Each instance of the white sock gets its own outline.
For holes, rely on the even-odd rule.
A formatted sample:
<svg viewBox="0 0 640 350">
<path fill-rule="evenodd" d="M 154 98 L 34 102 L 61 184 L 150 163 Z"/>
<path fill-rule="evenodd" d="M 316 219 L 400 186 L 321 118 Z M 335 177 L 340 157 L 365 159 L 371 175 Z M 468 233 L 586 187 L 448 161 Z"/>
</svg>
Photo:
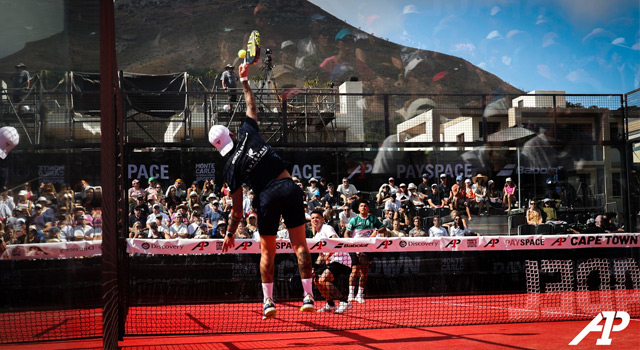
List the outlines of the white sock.
<svg viewBox="0 0 640 350">
<path fill-rule="evenodd" d="M 304 296 L 309 295 L 311 295 L 313 299 L 313 280 L 310 278 L 306 278 L 308 279 L 301 279 L 302 284 L 304 291 Z"/>
<path fill-rule="evenodd" d="M 359 287 L 358 292 L 358 296 L 363 296 L 364 294 L 364 289 L 363 287 Z"/>
<path fill-rule="evenodd" d="M 354 295 L 355 290 L 355 286 L 349 286 L 349 295 L 352 296 Z"/>
<path fill-rule="evenodd" d="M 273 296 L 273 282 L 271 283 L 262 283 L 263 297 L 263 302 L 266 302 L 267 298 L 273 299 L 272 294 Z"/>
</svg>

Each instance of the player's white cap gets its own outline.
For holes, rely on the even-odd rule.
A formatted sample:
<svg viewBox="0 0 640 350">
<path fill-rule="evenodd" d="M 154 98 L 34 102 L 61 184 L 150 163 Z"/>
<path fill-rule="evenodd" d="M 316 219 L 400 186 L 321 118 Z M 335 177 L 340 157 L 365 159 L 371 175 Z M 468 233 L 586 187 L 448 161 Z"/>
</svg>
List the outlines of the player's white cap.
<svg viewBox="0 0 640 350">
<path fill-rule="evenodd" d="M 14 147 L 18 145 L 19 141 L 19 135 L 16 129 L 12 127 L 2 127 L 0 130 L 0 158 L 5 159 L 8 154 Z"/>
<path fill-rule="evenodd" d="M 209 142 L 217 149 L 223 157 L 232 150 L 233 146 L 233 142 L 230 136 L 229 129 L 221 125 L 215 125 L 210 128 L 209 134 Z"/>
</svg>

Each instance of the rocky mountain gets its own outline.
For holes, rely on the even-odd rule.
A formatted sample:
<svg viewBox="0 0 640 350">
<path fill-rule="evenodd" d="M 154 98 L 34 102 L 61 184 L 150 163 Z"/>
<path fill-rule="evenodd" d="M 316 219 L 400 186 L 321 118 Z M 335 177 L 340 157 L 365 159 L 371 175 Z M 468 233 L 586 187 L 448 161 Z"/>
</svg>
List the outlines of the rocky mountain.
<svg viewBox="0 0 640 350">
<path fill-rule="evenodd" d="M 305 0 L 273 0 L 260 3 L 252 0 L 187 0 L 183 1 L 161 0 L 119 0 L 115 2 L 118 63 L 120 69 L 129 72 L 151 74 L 186 71 L 212 83 L 215 76 L 221 72 L 226 64 L 237 65 L 240 61 L 236 53 L 243 47 L 251 30 L 258 29 L 261 34 L 263 48 L 271 50 L 272 70 L 267 69 L 279 87 L 301 86 L 312 81 L 318 87 L 351 79 L 363 80 L 367 91 L 403 93 L 488 93 L 499 90 L 509 93 L 521 92 L 496 76 L 460 58 L 432 51 L 404 47 L 354 28 Z M 25 62 L 32 73 L 41 70 L 66 71 L 97 71 L 99 67 L 99 0 L 67 0 L 65 16 L 65 30 L 48 38 L 27 44 L 24 49 L 0 60 L 0 71 L 12 71 L 16 62 Z M 264 74 L 264 70 L 253 69 L 251 74 Z M 263 61 L 268 56 L 263 49 Z"/>
</svg>

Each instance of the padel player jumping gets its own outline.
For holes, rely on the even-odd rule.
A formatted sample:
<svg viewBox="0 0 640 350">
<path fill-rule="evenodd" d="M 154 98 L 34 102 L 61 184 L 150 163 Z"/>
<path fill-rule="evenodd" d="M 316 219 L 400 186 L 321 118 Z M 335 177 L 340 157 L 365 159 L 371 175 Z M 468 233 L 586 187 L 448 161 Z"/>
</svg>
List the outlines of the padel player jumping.
<svg viewBox="0 0 640 350">
<path fill-rule="evenodd" d="M 274 262 L 276 251 L 276 235 L 281 215 L 289 231 L 289 237 L 298 262 L 301 279 L 304 291 L 303 302 L 300 312 L 315 312 L 312 289 L 313 287 L 311 259 L 305 236 L 305 216 L 302 189 L 293 182 L 290 173 L 286 170 L 287 164 L 262 138 L 259 133 L 256 101 L 248 81 L 249 65 L 241 64 L 239 68 L 240 80 L 244 93 L 247 117 L 235 136 L 229 129 L 220 125 L 213 126 L 209 132 L 209 142 L 216 147 L 223 157 L 229 154 L 223 173 L 230 189 L 233 203 L 229 223 L 222 250 L 224 252 L 235 246 L 234 234 L 242 218 L 242 184 L 246 183 L 255 192 L 253 206 L 257 209 L 261 248 L 260 269 L 264 299 L 264 308 L 263 319 L 273 318 L 277 313 L 273 300 Z"/>
</svg>

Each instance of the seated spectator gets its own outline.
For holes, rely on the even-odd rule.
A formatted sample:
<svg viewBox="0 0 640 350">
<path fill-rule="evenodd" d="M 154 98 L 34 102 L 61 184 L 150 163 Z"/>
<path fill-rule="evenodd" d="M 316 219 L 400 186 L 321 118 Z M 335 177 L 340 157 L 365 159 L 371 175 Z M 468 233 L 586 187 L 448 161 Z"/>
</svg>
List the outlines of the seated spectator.
<svg viewBox="0 0 640 350">
<path fill-rule="evenodd" d="M 388 186 L 390 191 L 390 194 L 396 193 L 398 190 L 398 186 L 395 185 L 395 180 L 392 176 L 388 179 L 388 183 L 385 183 L 381 185 L 378 191 L 379 192 L 381 192 L 383 188 L 383 187 Z"/>
<path fill-rule="evenodd" d="M 156 218 L 156 222 L 151 224 L 150 225 L 150 229 L 154 226 L 155 226 L 155 230 L 150 230 L 149 234 L 149 238 L 160 239 L 164 239 L 166 236 L 170 234 L 169 231 L 169 226 L 164 223 L 164 218 L 161 216 L 157 215 Z"/>
<path fill-rule="evenodd" d="M 385 212 L 389 210 L 393 211 L 395 213 L 399 211 L 402 205 L 401 201 L 397 198 L 397 194 L 391 194 L 390 198 L 385 202 L 384 208 Z"/>
<path fill-rule="evenodd" d="M 505 209 L 505 204 L 507 210 L 510 210 L 512 206 L 516 202 L 515 193 L 517 186 L 515 185 L 510 177 L 509 177 L 505 180 L 505 184 L 503 190 L 503 201 L 502 199 L 503 209 Z"/>
<path fill-rule="evenodd" d="M 205 238 L 209 238 L 210 235 L 208 233 L 207 224 L 203 222 L 201 215 L 194 215 L 194 219 L 192 223 L 189 224 L 187 228 L 188 230 L 188 237 L 193 238 L 198 238 L 202 239 Z"/>
<path fill-rule="evenodd" d="M 194 207 L 196 205 L 200 206 L 201 204 L 199 200 L 199 196 L 197 192 L 192 190 L 191 190 L 189 194 L 189 197 L 187 201 L 187 206 L 189 211 L 193 211 L 195 210 Z"/>
<path fill-rule="evenodd" d="M 447 231 L 447 229 L 442 226 L 441 219 L 439 215 L 435 215 L 433 218 L 433 226 L 429 228 L 428 233 L 428 237 L 444 237 L 449 235 Z"/>
<path fill-rule="evenodd" d="M 417 216 L 413 218 L 413 227 L 409 232 L 409 236 L 412 237 L 424 237 L 426 236 L 426 232 L 422 229 L 422 218 L 419 216 Z"/>
<path fill-rule="evenodd" d="M 148 231 L 144 230 L 144 227 L 141 222 L 135 222 L 131 228 L 130 229 L 129 234 L 129 238 L 147 238 L 148 236 Z"/>
<path fill-rule="evenodd" d="M 345 205 L 341 208 L 344 209 L 338 214 L 339 219 L 340 235 L 343 235 L 346 228 L 351 219 L 357 216 L 351 209 L 349 205 Z"/>
<path fill-rule="evenodd" d="M 605 231 L 600 225 L 596 225 L 596 219 L 592 218 L 589 218 L 585 226 L 575 225 L 573 227 L 569 227 L 568 230 L 570 233 L 579 234 L 586 234 L 605 233 Z M 601 215 L 598 219 L 599 222 L 601 222 Z"/>
<path fill-rule="evenodd" d="M 476 204 L 476 200 L 475 193 L 473 190 L 472 182 L 471 179 L 466 179 L 465 182 L 465 193 L 467 205 L 470 211 L 475 209 Z"/>
<path fill-rule="evenodd" d="M 183 216 L 181 212 L 174 213 L 172 224 L 169 228 L 168 232 L 165 235 L 165 239 L 188 238 L 188 231 L 187 227 L 183 222 Z"/>
<path fill-rule="evenodd" d="M 384 213 L 384 217 L 382 220 L 383 224 L 387 230 L 391 229 L 393 225 L 394 216 L 394 212 L 391 210 L 385 210 Z"/>
<path fill-rule="evenodd" d="M 407 233 L 402 229 L 400 224 L 400 220 L 396 219 L 394 219 L 392 223 L 392 227 L 388 232 L 388 237 L 406 237 Z"/>
<path fill-rule="evenodd" d="M 251 239 L 252 237 L 247 227 L 245 219 L 241 219 L 239 223 L 238 227 L 235 234 L 237 238 L 242 239 Z"/>
<path fill-rule="evenodd" d="M 432 184 L 429 193 L 428 192 L 426 196 L 427 200 L 427 203 L 430 208 L 440 208 L 444 206 L 445 204 L 443 200 L 443 194 L 440 190 L 439 186 L 436 184 Z"/>
<path fill-rule="evenodd" d="M 495 208 L 498 209 L 502 208 L 502 194 L 499 190 L 495 188 L 495 183 L 492 179 L 487 182 L 487 196 L 489 199 L 489 204 L 491 208 Z"/>
<path fill-rule="evenodd" d="M 96 240 L 101 240 L 102 238 L 102 218 L 101 211 L 97 210 L 93 212 L 92 217 L 92 226 L 94 231 L 94 235 L 93 239 Z"/>
<path fill-rule="evenodd" d="M 327 186 L 327 192 L 324 196 L 324 200 L 330 204 L 332 208 L 337 209 L 340 204 L 341 206 L 340 195 L 336 193 L 335 188 L 333 183 L 329 183 Z"/>
<path fill-rule="evenodd" d="M 471 215 L 468 202 L 467 202 L 465 181 L 463 183 L 463 177 L 459 175 L 456 179 L 456 183 L 451 188 L 451 192 L 450 201 L 452 210 L 462 210 L 466 211 L 469 221 L 471 221 Z"/>
<path fill-rule="evenodd" d="M 134 213 L 129 216 L 129 227 L 132 228 L 134 223 L 139 222 L 140 222 L 146 225 L 146 223 L 147 217 L 142 215 L 142 206 L 136 206 L 133 211 L 133 212 Z M 76 221 L 77 221 L 79 217 L 84 217 L 84 215 L 78 215 L 80 216 L 76 216 Z"/>
<path fill-rule="evenodd" d="M 454 217 L 453 222 L 449 229 L 449 236 L 468 236 L 477 235 L 470 231 L 469 231 L 467 227 L 465 226 L 461 216 L 458 215 Z"/>
<path fill-rule="evenodd" d="M 166 213 L 162 212 L 160 204 L 155 204 L 153 205 L 151 214 L 147 217 L 146 224 L 147 228 L 152 222 L 156 222 L 157 217 L 160 216 L 162 220 L 161 224 L 167 226 L 170 224 L 170 218 Z"/>
<path fill-rule="evenodd" d="M 247 227 L 249 235 L 254 239 L 257 235 L 258 230 L 257 223 L 257 215 L 254 213 L 250 213 L 247 219 Z"/>
<path fill-rule="evenodd" d="M 541 214 L 544 222 L 557 221 L 558 219 L 557 210 L 556 210 L 554 201 L 549 198 L 545 198 L 543 201 L 543 206 Z"/>
<path fill-rule="evenodd" d="M 58 218 L 59 222 L 60 234 L 59 236 L 62 241 L 73 241 L 75 237 L 74 236 L 74 228 L 72 224 L 73 220 L 70 215 L 60 215 Z"/>
<path fill-rule="evenodd" d="M 320 194 L 319 190 L 316 189 L 316 190 L 308 203 L 309 212 L 311 212 L 316 209 L 321 209 L 324 207 L 324 203 Z"/>
<path fill-rule="evenodd" d="M 617 217 L 617 213 L 613 212 L 608 212 L 603 215 L 602 216 L 601 221 L 601 225 L 605 232 L 609 233 L 616 232 L 624 232 L 624 229 L 622 228 L 617 227 L 613 222 L 613 220 Z"/>
<path fill-rule="evenodd" d="M 311 201 L 315 195 L 316 192 L 318 192 L 320 196 L 320 190 L 318 186 L 318 180 L 312 177 L 309 181 L 309 187 L 306 188 L 305 192 L 307 201 Z"/>
<path fill-rule="evenodd" d="M 478 214 L 481 216 L 485 215 L 490 216 L 489 207 L 489 199 L 487 195 L 487 187 L 485 186 L 485 182 L 487 179 L 487 177 L 479 173 L 473 179 L 474 183 L 472 187 L 472 191 L 475 197 L 475 200 L 478 205 Z"/>
<path fill-rule="evenodd" d="M 336 232 L 340 232 L 340 227 L 339 220 L 332 207 L 327 203 L 325 203 L 325 210 L 323 211 L 323 215 L 325 224 L 330 225 Z"/>
<path fill-rule="evenodd" d="M 379 192 L 377 193 L 376 198 L 376 202 L 379 206 L 383 206 L 384 207 L 386 202 L 393 197 L 391 197 L 391 193 L 390 186 L 387 184 L 383 184 Z"/>
<path fill-rule="evenodd" d="M 532 199 L 529 203 L 529 207 L 526 212 L 526 220 L 528 225 L 539 225 L 543 223 L 542 215 L 536 204 L 537 203 L 533 200 Z"/>
<path fill-rule="evenodd" d="M 85 216 L 81 215 L 76 218 L 77 223 L 74 227 L 74 241 L 89 240 L 93 240 L 94 236 L 94 231 L 92 227 L 88 224 Z"/>
<path fill-rule="evenodd" d="M 25 244 L 29 244 L 40 243 L 42 240 L 42 236 L 40 230 L 39 232 L 37 228 L 34 224 L 28 227 L 26 238 L 24 242 Z"/>
<path fill-rule="evenodd" d="M 214 232 L 212 236 L 212 238 L 219 239 L 223 239 L 226 235 L 227 227 L 228 227 L 227 223 L 224 219 L 220 219 L 217 224 Z"/>
<path fill-rule="evenodd" d="M 140 186 L 140 182 L 137 178 L 132 181 L 132 187 L 128 189 L 128 195 L 130 204 L 131 203 L 135 201 L 135 199 L 141 196 L 145 197 L 148 193 Z"/>
<path fill-rule="evenodd" d="M 45 243 L 55 243 L 62 242 L 61 238 L 59 237 L 60 231 L 61 230 L 57 227 L 51 227 L 51 228 L 47 230 L 46 238 Z"/>
<path fill-rule="evenodd" d="M 157 222 L 152 222 L 149 227 L 149 231 L 147 236 L 143 238 L 158 239 L 163 239 L 164 237 L 164 232 L 160 232 Z"/>
<path fill-rule="evenodd" d="M 167 191 L 167 193 L 165 197 L 165 202 L 166 206 L 169 211 L 173 211 L 183 202 L 177 194 L 177 189 L 174 187 L 170 187 Z"/>
<path fill-rule="evenodd" d="M 348 179 L 349 178 L 345 177 L 342 180 L 342 184 L 340 184 L 336 190 L 341 197 L 344 204 L 349 203 L 349 200 L 354 198 L 355 194 L 356 194 L 357 190 L 354 185 L 350 184 Z"/>
<path fill-rule="evenodd" d="M 283 220 L 281 218 L 280 224 L 278 230 L 276 234 L 277 238 L 280 239 L 288 240 L 289 238 L 289 232 Z M 306 234 L 307 238 L 309 235 L 310 234 Z M 310 213 L 309 215 L 309 220 L 310 218 Z M 311 237 L 313 237 L 312 235 L 311 233 Z"/>
<path fill-rule="evenodd" d="M 406 204 L 409 200 L 407 185 L 403 183 L 401 183 L 398 188 L 396 192 L 396 197 L 402 204 Z"/>
<path fill-rule="evenodd" d="M 412 225 L 412 217 L 405 207 L 403 206 L 395 213 L 394 218 L 394 219 L 398 219 L 400 221 L 400 225 L 404 230 L 408 230 Z"/>
<path fill-rule="evenodd" d="M 418 195 L 424 204 L 426 205 L 427 201 L 427 196 L 428 194 L 431 190 L 431 186 L 428 182 L 429 178 L 427 174 L 423 173 L 421 178 L 422 182 L 417 186 L 417 191 Z"/>
</svg>

